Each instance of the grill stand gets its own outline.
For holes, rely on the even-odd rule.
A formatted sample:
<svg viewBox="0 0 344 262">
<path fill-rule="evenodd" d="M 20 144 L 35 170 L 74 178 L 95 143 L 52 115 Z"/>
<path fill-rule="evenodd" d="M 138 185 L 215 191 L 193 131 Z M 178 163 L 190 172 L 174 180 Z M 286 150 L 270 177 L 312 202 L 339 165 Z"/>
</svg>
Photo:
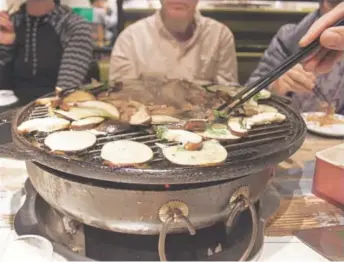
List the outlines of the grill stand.
<svg viewBox="0 0 344 262">
<path fill-rule="evenodd" d="M 27 191 L 26 201 L 15 217 L 14 226 L 15 230 L 18 235 L 31 234 L 36 234 L 47 238 L 53 242 L 55 252 L 61 255 L 70 261 L 113 260 L 159 260 L 158 252 L 155 250 L 156 256 L 151 254 L 155 252 L 146 251 L 140 253 L 140 255 L 128 254 L 128 250 L 123 251 L 120 247 L 114 251 L 114 245 L 116 248 L 116 242 L 121 243 L 125 240 L 130 243 L 133 236 L 106 231 L 79 224 L 74 221 L 70 220 L 49 206 L 37 193 L 28 179 L 25 185 L 26 193 Z M 198 260 L 219 261 L 233 261 L 238 260 L 249 246 L 252 231 L 250 226 L 239 226 L 237 224 L 226 234 L 229 239 L 229 244 L 222 247 L 220 243 L 201 251 L 196 251 Z M 276 213 L 280 205 L 279 196 L 275 189 L 270 185 L 256 207 L 258 211 L 258 230 L 254 245 L 248 259 L 254 259 L 259 254 L 264 242 L 264 231 L 269 218 Z M 233 223 L 246 223 L 250 225 L 251 217 L 247 211 L 248 217 L 244 213 Z M 172 257 L 170 260 L 195 260 L 195 257 L 189 258 Z M 204 229 L 206 236 L 217 231 L 212 226 L 212 229 Z M 99 248 L 104 248 L 101 254 L 94 254 L 99 252 Z M 109 257 L 109 252 L 110 254 L 116 253 L 116 257 Z M 172 255 L 167 251 L 168 257 Z M 201 232 L 196 235 L 204 234 Z M 109 246 L 104 247 L 104 244 Z"/>
</svg>

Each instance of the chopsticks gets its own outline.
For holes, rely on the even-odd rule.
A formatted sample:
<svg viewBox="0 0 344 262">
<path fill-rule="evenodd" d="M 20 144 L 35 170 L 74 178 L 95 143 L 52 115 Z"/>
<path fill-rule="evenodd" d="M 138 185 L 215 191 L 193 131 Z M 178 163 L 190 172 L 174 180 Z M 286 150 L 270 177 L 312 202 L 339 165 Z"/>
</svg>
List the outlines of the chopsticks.
<svg viewBox="0 0 344 262">
<path fill-rule="evenodd" d="M 331 106 L 331 103 L 330 102 L 320 89 L 319 87 L 318 89 L 317 85 L 313 90 L 313 92 L 317 97 L 325 102 L 330 106 Z"/>
<path fill-rule="evenodd" d="M 220 111 L 226 109 L 226 113 L 230 113 L 249 100 L 262 90 L 267 87 L 282 75 L 304 59 L 308 57 L 311 53 L 317 51 L 320 47 L 320 38 L 318 38 L 307 46 L 303 48 L 298 52 L 290 57 L 283 63 L 265 76 L 259 79 L 249 86 L 245 88 L 232 98 L 231 101 L 225 103 L 215 110 Z M 334 26 L 344 26 L 344 18 L 338 22 Z"/>
<path fill-rule="evenodd" d="M 11 14 L 11 10 L 12 10 L 14 6 L 13 1 L 9 6 L 6 11 L 10 16 Z"/>
</svg>

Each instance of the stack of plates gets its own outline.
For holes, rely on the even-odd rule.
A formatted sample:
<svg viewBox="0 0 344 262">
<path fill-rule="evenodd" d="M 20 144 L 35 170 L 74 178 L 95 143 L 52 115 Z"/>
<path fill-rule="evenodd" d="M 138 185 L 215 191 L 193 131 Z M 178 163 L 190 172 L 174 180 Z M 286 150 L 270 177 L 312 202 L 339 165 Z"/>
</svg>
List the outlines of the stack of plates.
<svg viewBox="0 0 344 262">
<path fill-rule="evenodd" d="M 11 227 L 13 223 L 14 217 L 17 212 L 20 208 L 24 200 L 24 189 L 23 191 L 24 184 L 28 176 L 27 174 L 26 167 L 24 162 L 15 160 L 7 159 L 0 159 L 0 227 Z"/>
</svg>

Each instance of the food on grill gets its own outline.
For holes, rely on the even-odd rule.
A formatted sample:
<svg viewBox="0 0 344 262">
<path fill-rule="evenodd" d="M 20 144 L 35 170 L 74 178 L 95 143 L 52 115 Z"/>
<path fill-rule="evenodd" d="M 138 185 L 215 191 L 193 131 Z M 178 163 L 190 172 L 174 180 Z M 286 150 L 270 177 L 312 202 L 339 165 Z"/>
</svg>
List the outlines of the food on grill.
<svg viewBox="0 0 344 262">
<path fill-rule="evenodd" d="M 221 85 L 212 85 L 205 88 L 210 92 L 214 92 L 214 93 L 218 92 L 222 92 L 228 94 L 228 96 L 233 97 L 240 91 L 240 87 L 225 86 Z"/>
<path fill-rule="evenodd" d="M 79 90 L 73 91 L 75 92 L 70 93 L 63 98 L 63 102 L 66 103 L 82 102 L 87 101 L 91 101 L 96 100 L 96 97 L 92 94 L 86 91 Z"/>
<path fill-rule="evenodd" d="M 269 99 L 271 96 L 271 92 L 267 90 L 264 89 L 262 90 L 257 94 L 256 93 L 255 98 L 256 100 L 260 100 Z"/>
<path fill-rule="evenodd" d="M 286 116 L 280 113 L 261 113 L 259 114 L 246 119 L 248 120 L 245 122 L 250 126 L 258 125 L 262 125 L 275 123 L 279 123 L 283 122 L 286 118 Z"/>
<path fill-rule="evenodd" d="M 110 134 L 116 134 L 124 132 L 129 130 L 132 127 L 127 123 L 125 123 L 118 120 L 114 120 L 111 119 L 107 120 L 106 120 L 94 129 L 97 131 L 102 132 Z"/>
<path fill-rule="evenodd" d="M 67 119 L 75 121 L 78 120 L 91 117 L 104 117 L 104 118 L 108 117 L 108 113 L 100 109 L 94 108 L 84 108 L 76 107 L 72 107 L 67 111 L 66 111 L 58 109 L 54 110 L 54 113 L 63 117 Z"/>
<path fill-rule="evenodd" d="M 207 115 L 207 109 L 215 108 L 225 102 L 226 98 L 221 96 L 221 94 L 208 92 L 203 88 L 194 84 L 176 80 L 167 82 L 140 81 L 128 81 L 123 83 L 123 87 L 120 91 L 104 92 L 101 93 L 97 96 L 98 100 L 105 101 L 114 105 L 118 108 L 121 114 L 121 120 L 125 121 L 125 119 L 122 115 L 131 115 L 137 111 L 138 107 L 134 105 L 128 106 L 131 100 L 146 106 L 151 115 L 164 115 L 181 119 L 204 119 Z"/>
<path fill-rule="evenodd" d="M 168 116 L 166 115 L 152 115 L 151 118 L 152 118 L 151 123 L 155 125 L 162 125 L 172 123 L 179 123 L 181 120 L 177 118 Z"/>
<path fill-rule="evenodd" d="M 286 116 L 282 114 L 278 113 L 269 112 L 267 113 L 262 113 L 249 117 L 230 117 L 227 123 L 229 128 L 232 133 L 238 136 L 246 136 L 251 128 L 254 126 L 258 125 L 262 125 L 275 123 L 279 123 L 283 122 L 286 118 Z"/>
<path fill-rule="evenodd" d="M 201 149 L 196 151 L 189 151 L 180 146 L 175 146 L 167 147 L 162 149 L 163 155 L 171 162 L 177 165 L 190 166 L 213 166 L 221 164 L 226 160 L 227 156 L 227 152 L 225 148 L 218 142 L 213 140 L 209 140 L 204 142 Z"/>
<path fill-rule="evenodd" d="M 70 124 L 71 123 L 67 120 L 55 117 L 48 117 L 44 118 L 40 118 L 29 120 L 23 122 L 18 126 L 17 130 L 19 134 L 28 134 L 36 131 L 41 132 L 53 132 L 58 130 L 62 130 L 68 128 Z"/>
<path fill-rule="evenodd" d="M 35 101 L 35 104 L 38 105 L 50 105 L 52 102 L 57 100 L 59 98 L 55 97 L 48 97 L 44 98 L 40 98 Z"/>
<path fill-rule="evenodd" d="M 146 145 L 142 143 L 137 142 L 128 140 L 119 140 L 107 143 L 102 147 L 101 154 L 101 158 L 109 163 L 113 166 L 121 167 L 122 166 L 132 166 L 148 162 L 152 159 L 154 154 L 152 150 Z"/>
<path fill-rule="evenodd" d="M 240 137 L 233 134 L 229 131 L 226 125 L 220 124 L 213 124 L 211 127 L 207 128 L 204 132 L 200 133 L 197 134 L 199 134 L 203 137 L 209 139 L 215 139 L 219 141 L 227 141 L 240 139 Z"/>
<path fill-rule="evenodd" d="M 243 107 L 245 116 L 251 116 L 256 115 L 260 113 L 277 113 L 278 111 L 277 109 L 271 106 L 265 105 L 261 105 L 245 104 Z"/>
<path fill-rule="evenodd" d="M 129 123 L 132 125 L 148 125 L 150 124 L 152 119 L 146 107 L 145 106 L 141 106 L 136 113 L 133 114 L 130 118 L 130 119 Z"/>
<path fill-rule="evenodd" d="M 243 88 L 244 87 L 234 86 L 228 86 L 216 85 L 212 85 L 214 86 L 210 86 L 206 87 L 207 90 L 211 92 L 221 92 L 226 93 L 231 97 L 233 97 L 240 92 Z M 259 93 L 254 96 L 254 100 L 259 101 L 257 100 L 269 99 L 271 96 L 271 92 L 263 89 Z"/>
<path fill-rule="evenodd" d="M 93 146 L 96 142 L 96 136 L 90 132 L 84 131 L 59 131 L 61 132 L 56 132 L 49 135 L 45 138 L 44 143 L 51 151 L 68 152 L 76 152 L 85 150 Z"/>
<path fill-rule="evenodd" d="M 70 128 L 73 130 L 88 130 L 93 128 L 97 126 L 104 121 L 104 118 L 100 117 L 88 117 L 90 118 L 85 118 L 80 120 L 74 121 L 71 124 Z"/>
<path fill-rule="evenodd" d="M 82 108 L 97 109 L 103 111 L 106 117 L 117 120 L 118 118 L 119 120 L 119 113 L 118 109 L 114 106 L 108 103 L 100 101 L 84 101 L 86 102 L 82 102 L 76 103 L 76 106 Z"/>
<path fill-rule="evenodd" d="M 249 131 L 251 128 L 252 127 L 247 124 L 247 118 L 239 117 L 230 117 L 228 121 L 228 126 L 230 130 L 233 134 L 238 136 L 240 137 L 247 136 Z"/>
<path fill-rule="evenodd" d="M 190 119 L 189 121 L 188 119 L 184 125 L 183 129 L 190 131 L 205 131 L 207 128 L 208 123 L 207 120 L 199 119 Z"/>
<path fill-rule="evenodd" d="M 198 134 L 193 133 L 185 130 L 177 129 L 167 129 L 162 127 L 157 129 L 157 134 L 158 138 L 169 141 L 170 142 L 176 142 L 181 143 L 182 147 L 186 150 L 193 151 L 193 150 L 197 150 L 202 147 L 202 145 L 203 137 Z"/>
</svg>

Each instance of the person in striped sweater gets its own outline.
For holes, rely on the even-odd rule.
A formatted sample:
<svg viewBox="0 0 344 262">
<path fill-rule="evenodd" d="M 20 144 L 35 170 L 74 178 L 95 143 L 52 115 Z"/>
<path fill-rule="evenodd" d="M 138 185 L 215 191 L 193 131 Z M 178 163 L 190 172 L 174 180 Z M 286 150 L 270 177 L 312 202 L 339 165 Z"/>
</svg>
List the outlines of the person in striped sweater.
<svg viewBox="0 0 344 262">
<path fill-rule="evenodd" d="M 94 47 L 92 39 L 92 28 L 91 24 L 78 15 L 73 13 L 68 7 L 61 6 L 58 0 L 28 0 L 21 7 L 19 11 L 10 16 L 5 12 L 0 12 L 0 89 L 12 89 L 19 98 L 23 105 L 49 92 L 53 92 L 57 86 L 62 89 L 76 87 L 80 85 L 85 81 L 93 59 L 93 51 Z"/>
</svg>

